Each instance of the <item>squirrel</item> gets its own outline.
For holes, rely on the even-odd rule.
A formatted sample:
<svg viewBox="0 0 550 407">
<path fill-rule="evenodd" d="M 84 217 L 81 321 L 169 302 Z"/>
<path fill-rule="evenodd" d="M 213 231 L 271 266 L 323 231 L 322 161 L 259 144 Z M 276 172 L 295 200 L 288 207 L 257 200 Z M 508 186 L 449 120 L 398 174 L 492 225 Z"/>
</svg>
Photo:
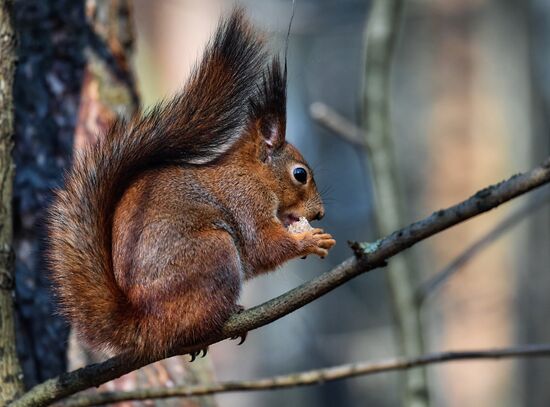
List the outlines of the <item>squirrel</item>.
<svg viewBox="0 0 550 407">
<path fill-rule="evenodd" d="M 311 169 L 297 149 L 285 140 L 287 71 L 277 56 L 270 56 L 265 47 L 264 35 L 256 31 L 238 8 L 220 23 L 201 60 L 180 94 L 146 113 L 116 120 L 108 132 L 93 145 L 76 154 L 62 187 L 56 191 L 48 216 L 49 247 L 48 252 L 53 288 L 59 302 L 60 312 L 66 316 L 81 338 L 92 348 L 112 353 L 123 353 L 137 357 L 162 357 L 177 349 L 200 345 L 218 333 L 231 315 L 244 309 L 237 303 L 243 281 L 274 269 L 291 259 L 312 254 L 324 257 L 335 243 L 331 235 L 318 228 L 292 234 L 287 228 L 303 217 L 309 221 L 322 219 L 324 209 Z"/>
</svg>

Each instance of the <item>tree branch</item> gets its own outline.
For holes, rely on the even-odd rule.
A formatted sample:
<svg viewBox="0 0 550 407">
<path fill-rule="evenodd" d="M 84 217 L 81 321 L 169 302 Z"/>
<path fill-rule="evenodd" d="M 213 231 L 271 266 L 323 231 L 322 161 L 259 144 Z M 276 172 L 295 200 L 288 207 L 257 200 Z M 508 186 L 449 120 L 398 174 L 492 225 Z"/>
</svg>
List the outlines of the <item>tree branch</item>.
<svg viewBox="0 0 550 407">
<path fill-rule="evenodd" d="M 505 202 L 550 182 L 550 156 L 542 165 L 528 172 L 515 175 L 508 180 L 481 190 L 468 199 L 447 209 L 438 211 L 426 218 L 397 231 L 373 243 L 364 243 L 356 244 L 356 257 L 349 258 L 333 269 L 272 300 L 231 317 L 225 325 L 221 334 L 205 344 L 172 352 L 169 356 L 195 351 L 203 347 L 263 326 L 290 313 L 359 275 L 385 264 L 386 260 L 419 242 L 444 230 L 494 208 Z M 122 354 L 102 363 L 91 365 L 49 380 L 36 386 L 10 405 L 14 407 L 30 406 L 35 407 L 44 406 L 92 386 L 97 386 L 152 362 L 156 360 L 129 360 Z"/>
<path fill-rule="evenodd" d="M 487 350 L 456 351 L 436 353 L 410 358 L 394 358 L 377 362 L 358 362 L 320 369 L 256 380 L 244 381 L 229 381 L 208 385 L 180 386 L 168 388 L 157 388 L 145 389 L 123 392 L 105 392 L 87 395 L 81 395 L 70 398 L 63 405 L 67 407 L 86 407 L 102 405 L 118 402 L 154 399 L 163 399 L 173 397 L 189 397 L 241 391 L 254 391 L 280 389 L 320 384 L 331 381 L 386 372 L 404 370 L 432 364 L 464 360 L 495 359 L 519 357 L 550 357 L 550 343 L 541 345 L 533 345 Z"/>
</svg>

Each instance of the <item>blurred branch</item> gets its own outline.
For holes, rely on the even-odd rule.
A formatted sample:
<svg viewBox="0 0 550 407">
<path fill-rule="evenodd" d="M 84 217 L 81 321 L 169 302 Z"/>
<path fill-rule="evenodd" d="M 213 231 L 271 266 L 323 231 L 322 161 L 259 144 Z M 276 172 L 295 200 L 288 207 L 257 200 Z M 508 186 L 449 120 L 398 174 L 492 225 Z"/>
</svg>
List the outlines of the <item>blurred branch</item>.
<svg viewBox="0 0 550 407">
<path fill-rule="evenodd" d="M 0 405 L 4 405 L 18 396 L 23 392 L 23 378 L 15 346 L 16 340 L 15 335 L 13 297 L 14 293 L 13 246 L 12 201 L 14 166 L 11 155 L 13 144 L 14 123 L 13 118 L 14 113 L 13 104 L 13 87 L 16 55 L 15 48 L 15 36 L 12 15 L 12 2 L 7 0 L 0 0 Z"/>
<path fill-rule="evenodd" d="M 115 402 L 170 398 L 171 397 L 184 397 L 201 396 L 228 392 L 270 390 L 321 384 L 332 381 L 393 371 L 410 369 L 431 364 L 442 363 L 463 360 L 497 359 L 523 357 L 550 357 L 550 343 L 541 345 L 533 345 L 487 350 L 458 351 L 435 353 L 412 358 L 396 358 L 375 362 L 362 362 L 346 364 L 333 367 L 277 376 L 270 378 L 247 381 L 232 381 L 222 382 L 210 385 L 184 386 L 179 386 L 168 388 L 157 388 L 145 389 L 123 392 L 105 392 L 97 394 L 81 395 L 70 398 L 63 405 L 67 407 L 85 407 L 102 405 Z"/>
<path fill-rule="evenodd" d="M 397 173 L 398 166 L 394 154 L 394 143 L 391 126 L 390 89 L 391 66 L 401 24 L 404 0 L 374 0 L 367 24 L 365 45 L 366 51 L 363 97 L 363 136 L 368 147 L 367 152 L 375 191 L 374 198 L 376 218 L 380 235 L 385 235 L 402 225 L 403 213 L 402 202 L 404 202 Z M 423 353 L 424 349 L 419 309 L 415 300 L 414 263 L 412 258 L 399 256 L 390 265 L 386 273 L 400 352 L 407 356 L 415 356 Z M 403 402 L 405 406 L 425 407 L 429 404 L 426 372 L 422 370 L 413 370 L 405 372 Z"/>
<path fill-rule="evenodd" d="M 437 211 L 428 217 L 399 230 L 373 243 L 355 243 L 356 256 L 349 258 L 333 269 L 271 300 L 233 316 L 226 323 L 220 335 L 205 343 L 190 348 L 174 350 L 169 356 L 196 351 L 221 340 L 238 336 L 248 331 L 258 328 L 276 320 L 302 307 L 355 277 L 383 265 L 390 258 L 419 242 L 444 230 L 494 208 L 505 202 L 550 182 L 550 156 L 542 165 L 526 173 L 518 174 L 507 180 L 481 190 L 467 200 L 446 209 Z M 93 364 L 46 381 L 34 387 L 9 406 L 16 407 L 37 407 L 44 406 L 93 386 L 97 386 L 155 361 L 151 359 L 131 360 L 120 354 L 100 364 Z"/>
<path fill-rule="evenodd" d="M 469 261 L 506 232 L 521 221 L 531 215 L 537 210 L 550 202 L 550 193 L 540 195 L 536 196 L 533 200 L 506 218 L 494 228 L 471 245 L 467 249 L 448 264 L 445 268 L 421 285 L 417 291 L 416 300 L 419 305 L 423 304 L 427 297 L 431 295 L 445 283 Z"/>
<path fill-rule="evenodd" d="M 367 144 L 368 140 L 364 133 L 364 131 L 346 118 L 327 105 L 321 102 L 315 102 L 310 105 L 310 114 L 313 119 L 326 128 L 330 130 L 347 142 L 357 147 L 364 149 L 368 148 Z"/>
</svg>

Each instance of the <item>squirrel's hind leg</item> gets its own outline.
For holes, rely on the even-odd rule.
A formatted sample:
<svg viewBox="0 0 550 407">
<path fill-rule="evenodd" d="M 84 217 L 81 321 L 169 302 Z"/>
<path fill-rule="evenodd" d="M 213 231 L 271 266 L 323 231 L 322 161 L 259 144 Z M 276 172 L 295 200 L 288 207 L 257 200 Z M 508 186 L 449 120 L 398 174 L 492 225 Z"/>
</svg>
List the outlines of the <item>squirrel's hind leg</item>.
<svg viewBox="0 0 550 407">
<path fill-rule="evenodd" d="M 134 290 L 130 289 L 128 293 L 134 304 L 138 301 L 145 315 L 141 325 L 140 333 L 144 338 L 145 347 L 149 347 L 163 354 L 167 354 L 173 350 L 198 345 L 219 334 L 224 324 L 231 315 L 240 309 L 237 303 L 243 278 L 241 264 L 238 252 L 231 237 L 227 232 L 219 230 L 208 230 L 191 234 L 167 246 L 155 248 L 160 257 L 166 259 L 164 270 L 152 281 L 147 282 L 148 287 L 135 287 L 141 292 L 137 295 L 132 295 Z"/>
</svg>

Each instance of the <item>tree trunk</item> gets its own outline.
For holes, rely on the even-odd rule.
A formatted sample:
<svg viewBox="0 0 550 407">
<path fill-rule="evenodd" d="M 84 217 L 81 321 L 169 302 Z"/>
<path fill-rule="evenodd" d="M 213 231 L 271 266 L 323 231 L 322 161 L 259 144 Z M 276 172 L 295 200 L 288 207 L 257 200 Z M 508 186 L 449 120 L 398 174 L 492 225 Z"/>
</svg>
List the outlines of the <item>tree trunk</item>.
<svg viewBox="0 0 550 407">
<path fill-rule="evenodd" d="M 12 242 L 13 236 L 12 213 L 12 185 L 14 168 L 11 157 L 11 153 L 13 145 L 13 99 L 12 94 L 15 60 L 15 37 L 12 24 L 12 3 L 8 0 L 0 0 L 0 177 L 2 184 L 0 190 L 0 331 L 0 405 L 5 405 L 21 393 L 23 389 L 21 370 L 16 353 L 15 342 L 13 299 L 13 259 Z"/>
</svg>

